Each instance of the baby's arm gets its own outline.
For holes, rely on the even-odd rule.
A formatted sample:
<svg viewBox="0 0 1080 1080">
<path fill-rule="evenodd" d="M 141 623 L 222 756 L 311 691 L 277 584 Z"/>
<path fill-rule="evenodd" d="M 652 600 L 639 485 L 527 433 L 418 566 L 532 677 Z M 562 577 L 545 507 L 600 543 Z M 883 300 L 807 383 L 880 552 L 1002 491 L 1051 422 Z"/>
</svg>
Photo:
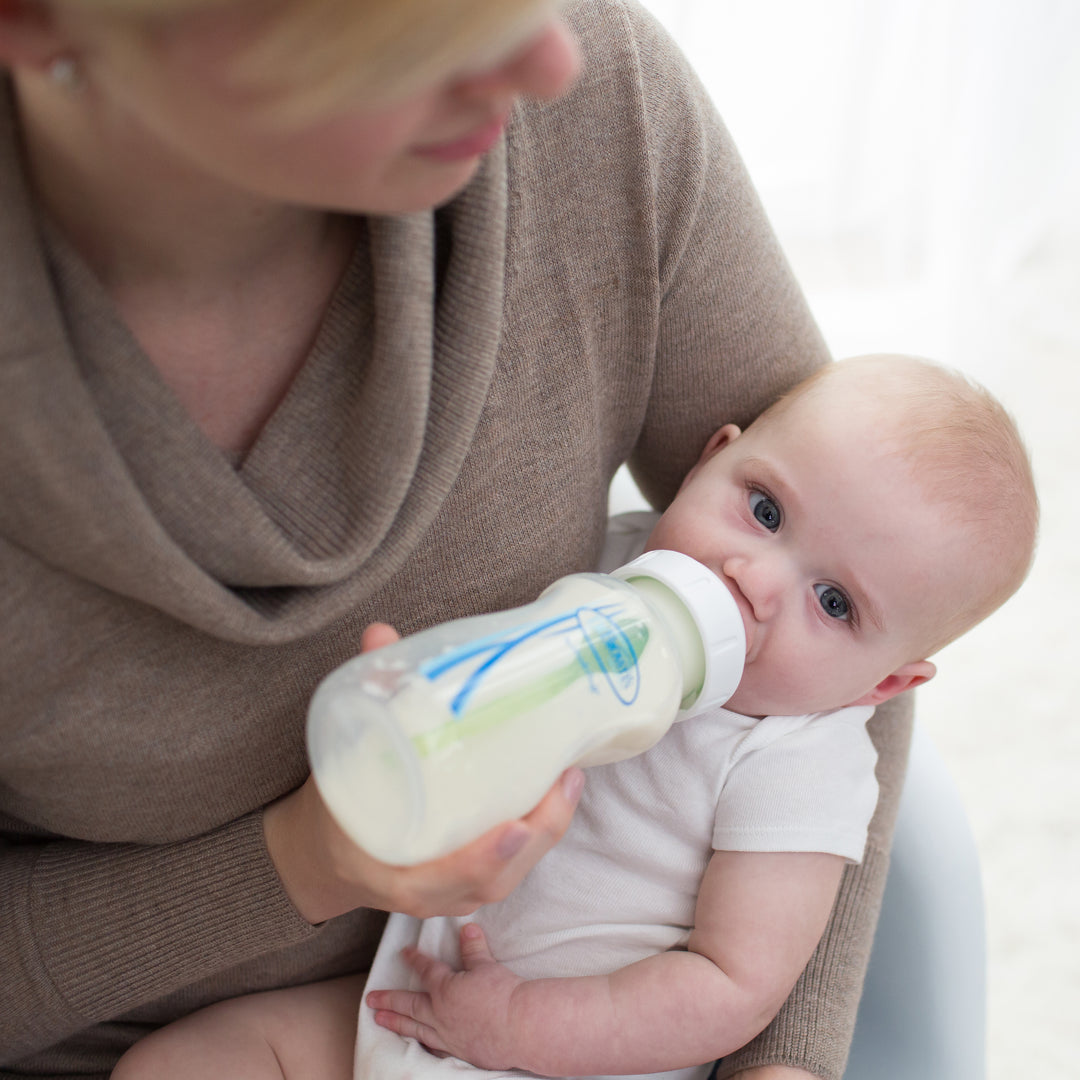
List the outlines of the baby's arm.
<svg viewBox="0 0 1080 1080">
<path fill-rule="evenodd" d="M 376 991 L 366 997 L 380 1025 L 487 1069 L 521 1068 L 545 1076 L 639 1073 L 667 1070 L 711 1061 L 742 1046 L 766 1026 L 783 1003 L 824 931 L 841 875 L 843 859 L 827 854 L 714 852 L 703 880 L 688 950 L 660 953 L 608 975 L 531 981 L 520 979 L 493 959 L 477 926 L 462 930 L 462 972 L 410 949 L 406 958 L 421 977 L 426 992 Z"/>
</svg>

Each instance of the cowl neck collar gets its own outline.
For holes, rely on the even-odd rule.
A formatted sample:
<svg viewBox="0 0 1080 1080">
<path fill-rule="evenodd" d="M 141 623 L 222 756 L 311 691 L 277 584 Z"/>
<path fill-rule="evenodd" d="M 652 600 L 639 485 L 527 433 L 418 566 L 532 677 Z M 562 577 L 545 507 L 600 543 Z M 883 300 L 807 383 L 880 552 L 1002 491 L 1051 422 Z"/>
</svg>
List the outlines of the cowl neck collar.
<svg viewBox="0 0 1080 1080">
<path fill-rule="evenodd" d="M 248 644 L 289 641 L 327 625 L 386 582 L 402 565 L 435 517 L 456 479 L 473 438 L 493 375 L 501 328 L 507 208 L 505 149 L 497 147 L 468 189 L 441 211 L 366 220 L 360 242 L 303 369 L 238 469 L 207 440 L 160 379 L 88 270 L 63 243 L 47 243 L 24 176 L 14 111 L 5 93 L 0 111 L 0 534 L 59 570 L 147 604 L 201 631 Z"/>
</svg>

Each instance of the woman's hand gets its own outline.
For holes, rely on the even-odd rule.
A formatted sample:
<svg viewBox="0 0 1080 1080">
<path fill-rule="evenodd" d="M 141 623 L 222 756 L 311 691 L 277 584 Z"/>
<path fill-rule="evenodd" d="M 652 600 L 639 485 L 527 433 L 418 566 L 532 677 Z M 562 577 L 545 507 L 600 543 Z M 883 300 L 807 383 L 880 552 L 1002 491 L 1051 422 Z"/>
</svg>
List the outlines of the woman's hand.
<svg viewBox="0 0 1080 1080">
<path fill-rule="evenodd" d="M 470 844 L 436 860 L 412 866 L 392 866 L 372 858 L 352 842 L 329 813 L 311 777 L 300 788 L 265 808 L 264 829 L 268 851 L 290 900 L 305 919 L 314 924 L 362 906 L 420 916 L 471 914 L 480 906 L 508 896 L 538 860 L 561 838 L 570 822 L 585 780 L 580 769 L 568 769 L 528 816 L 496 826 Z M 384 624 L 372 624 L 361 638 L 361 652 L 397 641 L 396 631 Z"/>
</svg>

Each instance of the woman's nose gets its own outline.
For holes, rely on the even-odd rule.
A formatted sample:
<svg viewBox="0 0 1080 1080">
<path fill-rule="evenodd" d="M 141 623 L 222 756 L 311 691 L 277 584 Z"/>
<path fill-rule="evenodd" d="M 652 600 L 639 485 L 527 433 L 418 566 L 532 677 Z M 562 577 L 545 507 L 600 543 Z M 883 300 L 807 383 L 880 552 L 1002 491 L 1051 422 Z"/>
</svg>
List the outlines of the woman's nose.
<svg viewBox="0 0 1080 1080">
<path fill-rule="evenodd" d="M 557 17 L 549 20 L 524 43 L 501 62 L 487 70 L 464 76 L 454 85 L 457 92 L 465 97 L 517 96 L 545 100 L 557 98 L 570 86 L 580 70 L 581 61 L 579 48 L 574 35 L 562 19 Z"/>
</svg>

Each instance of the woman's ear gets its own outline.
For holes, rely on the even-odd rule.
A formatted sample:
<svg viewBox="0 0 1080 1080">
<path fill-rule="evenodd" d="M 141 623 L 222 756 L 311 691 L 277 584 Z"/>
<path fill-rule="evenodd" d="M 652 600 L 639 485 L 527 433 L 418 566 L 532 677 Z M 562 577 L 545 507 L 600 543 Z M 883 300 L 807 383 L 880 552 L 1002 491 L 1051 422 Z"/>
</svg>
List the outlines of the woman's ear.
<svg viewBox="0 0 1080 1080">
<path fill-rule="evenodd" d="M 726 424 L 711 435 L 705 446 L 698 460 L 683 479 L 680 489 L 696 474 L 699 469 L 717 453 L 741 435 L 741 430 L 736 424 Z"/>
<path fill-rule="evenodd" d="M 931 679 L 936 673 L 936 666 L 928 660 L 920 660 L 903 665 L 880 682 L 868 694 L 849 704 L 856 705 L 878 705 L 902 692 L 923 684 Z"/>
<path fill-rule="evenodd" d="M 51 7 L 43 0 L 0 0 L 0 65 L 13 69 L 24 68 L 43 70 L 66 51 L 64 42 L 57 30 Z"/>
</svg>

